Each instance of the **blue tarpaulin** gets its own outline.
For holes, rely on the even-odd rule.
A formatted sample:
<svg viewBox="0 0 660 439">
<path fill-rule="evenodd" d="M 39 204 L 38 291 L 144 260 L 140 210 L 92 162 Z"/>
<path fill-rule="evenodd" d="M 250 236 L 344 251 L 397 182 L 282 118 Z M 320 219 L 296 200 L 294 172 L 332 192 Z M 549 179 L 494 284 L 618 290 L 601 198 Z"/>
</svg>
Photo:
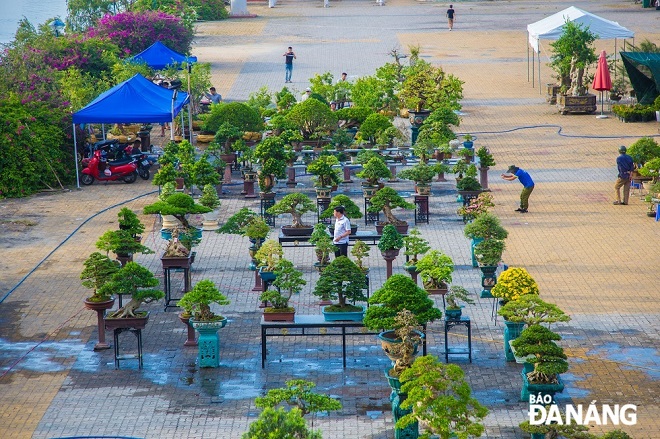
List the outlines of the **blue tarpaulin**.
<svg viewBox="0 0 660 439">
<path fill-rule="evenodd" d="M 130 58 L 131 61 L 144 62 L 150 67 L 155 70 L 160 70 L 165 68 L 169 65 L 177 65 L 178 68 L 181 63 L 192 63 L 197 61 L 197 57 L 191 56 L 189 57 L 178 53 L 169 48 L 165 45 L 158 41 L 140 53 Z"/>
<path fill-rule="evenodd" d="M 117 85 L 100 95 L 84 108 L 73 114 L 73 124 L 86 123 L 159 123 L 172 122 L 173 116 L 177 115 L 188 101 L 188 94 L 184 92 L 178 92 L 176 98 L 173 103 L 174 90 L 169 90 L 153 83 L 137 73 L 132 78 Z"/>
</svg>

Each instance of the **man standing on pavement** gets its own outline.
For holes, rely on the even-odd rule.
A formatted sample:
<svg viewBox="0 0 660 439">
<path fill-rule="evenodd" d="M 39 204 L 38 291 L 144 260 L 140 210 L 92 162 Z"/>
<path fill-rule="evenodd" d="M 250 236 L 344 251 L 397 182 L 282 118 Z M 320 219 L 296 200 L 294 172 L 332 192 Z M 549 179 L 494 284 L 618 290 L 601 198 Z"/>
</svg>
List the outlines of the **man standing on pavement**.
<svg viewBox="0 0 660 439">
<path fill-rule="evenodd" d="M 523 189 L 520 196 L 520 207 L 515 212 L 526 213 L 528 212 L 528 201 L 530 195 L 534 189 L 534 182 L 529 174 L 525 171 L 514 165 L 512 165 L 508 168 L 507 173 L 501 174 L 501 178 L 508 181 L 512 181 L 517 178 L 523 186 Z"/>
<path fill-rule="evenodd" d="M 625 146 L 620 146 L 619 151 L 620 155 L 617 157 L 616 161 L 618 172 L 618 177 L 614 186 L 616 197 L 617 200 L 612 203 L 615 205 L 628 205 L 631 182 L 631 174 L 634 169 L 634 163 L 632 157 L 627 154 L 627 150 Z M 620 190 L 623 186 L 623 203 L 621 200 Z"/>
<path fill-rule="evenodd" d="M 348 250 L 349 236 L 351 232 L 351 227 L 349 219 L 344 214 L 345 210 L 343 206 L 334 207 L 333 215 L 335 219 L 333 243 L 337 248 L 335 252 L 335 257 L 344 256 L 348 256 Z"/>
<path fill-rule="evenodd" d="M 453 9 L 453 5 L 450 5 L 449 8 L 446 13 L 446 16 L 448 20 L 449 31 L 453 30 L 453 25 L 455 17 L 455 10 Z"/>
<path fill-rule="evenodd" d="M 292 49 L 292 47 L 288 47 L 288 50 L 283 55 L 285 58 L 285 83 L 291 83 L 291 80 L 293 68 L 293 59 L 297 59 Z"/>
</svg>

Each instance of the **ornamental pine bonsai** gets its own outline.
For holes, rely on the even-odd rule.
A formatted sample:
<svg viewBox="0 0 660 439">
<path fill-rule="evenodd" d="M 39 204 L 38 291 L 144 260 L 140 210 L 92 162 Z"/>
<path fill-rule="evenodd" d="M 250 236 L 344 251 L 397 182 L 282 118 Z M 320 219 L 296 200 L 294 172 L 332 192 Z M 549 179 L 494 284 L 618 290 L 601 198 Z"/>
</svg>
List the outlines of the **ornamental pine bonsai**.
<svg viewBox="0 0 660 439">
<path fill-rule="evenodd" d="M 289 307 L 289 301 L 294 293 L 299 293 L 307 283 L 303 278 L 302 272 L 296 269 L 291 261 L 282 258 L 277 264 L 274 271 L 278 277 L 273 282 L 273 286 L 277 287 L 280 291 L 274 290 L 269 290 L 263 293 L 260 297 L 261 302 L 269 302 L 271 306 L 265 309 L 265 312 L 295 311 L 292 307 Z"/>
<path fill-rule="evenodd" d="M 217 190 L 214 186 L 210 184 L 206 184 L 203 188 L 202 195 L 198 200 L 199 204 L 210 209 L 215 210 L 219 208 L 221 204 L 221 202 L 217 194 Z"/>
<path fill-rule="evenodd" d="M 128 262 L 120 270 L 113 274 L 111 280 L 103 285 L 99 290 L 100 294 L 106 295 L 119 294 L 131 295 L 131 300 L 116 311 L 108 314 L 108 318 L 133 318 L 143 316 L 145 312 L 138 312 L 139 307 L 144 303 L 148 303 L 152 301 L 160 299 L 164 296 L 164 292 L 155 288 L 159 286 L 160 282 L 153 274 L 150 270 L 134 262 Z"/>
<path fill-rule="evenodd" d="M 421 233 L 418 228 L 413 228 L 406 237 L 403 237 L 403 241 L 405 249 L 404 254 L 409 257 L 406 265 L 415 266 L 418 261 L 418 256 L 426 254 L 430 249 L 429 242 L 423 238 Z"/>
<path fill-rule="evenodd" d="M 368 212 L 376 213 L 382 211 L 386 218 L 385 224 L 398 225 L 407 223 L 404 221 L 400 220 L 394 216 L 393 209 L 397 208 L 410 209 L 414 209 L 415 205 L 408 202 L 393 189 L 390 187 L 384 187 L 378 190 L 370 200 L 370 205 L 368 209 Z"/>
<path fill-rule="evenodd" d="M 396 428 L 404 428 L 417 422 L 426 430 L 424 434 L 420 435 L 420 439 L 427 439 L 434 437 L 441 439 L 476 437 L 481 436 L 484 431 L 484 426 L 481 422 L 488 415 L 488 409 L 479 403 L 477 399 L 472 396 L 470 387 L 461 368 L 457 365 L 441 363 L 436 356 L 429 355 L 419 357 L 415 360 L 411 367 L 402 372 L 400 379 L 402 386 L 401 391 L 407 395 L 401 404 L 401 409 L 412 411 L 401 417 L 396 424 Z"/>
<path fill-rule="evenodd" d="M 564 373 L 568 370 L 567 356 L 564 354 L 564 350 L 554 342 L 562 339 L 560 335 L 541 325 L 531 325 L 523 330 L 520 336 L 511 343 L 517 357 L 524 357 L 533 356 L 533 358 L 528 358 L 526 361 L 534 365 L 534 370 L 527 373 L 527 377 L 530 383 L 539 384 L 554 384 L 558 383 L 557 375 Z"/>
<path fill-rule="evenodd" d="M 254 256 L 258 263 L 258 267 L 263 267 L 262 271 L 274 271 L 277 265 L 283 256 L 283 249 L 279 242 L 272 240 L 266 240 L 261 246 Z"/>
<path fill-rule="evenodd" d="M 496 266 L 501 261 L 503 253 L 506 247 L 504 240 L 494 239 L 487 239 L 478 243 L 474 248 L 474 256 L 480 266 Z"/>
<path fill-rule="evenodd" d="M 365 179 L 367 184 L 371 186 L 378 186 L 381 178 L 391 178 L 392 175 L 390 170 L 382 159 L 378 157 L 372 157 L 363 167 L 362 171 L 355 174 L 359 178 Z"/>
<path fill-rule="evenodd" d="M 342 205 L 345 209 L 344 214 L 349 220 L 358 219 L 362 218 L 363 215 L 360 209 L 360 207 L 347 196 L 342 194 L 333 196 L 328 207 L 328 208 L 321 213 L 320 218 L 323 219 L 331 218 L 333 216 L 334 208 Z"/>
<path fill-rule="evenodd" d="M 460 302 L 467 304 L 474 304 L 474 301 L 472 300 L 470 291 L 461 286 L 457 285 L 452 285 L 449 289 L 445 296 L 446 302 L 447 303 L 446 308 L 448 310 L 456 310 L 461 309 Z"/>
<path fill-rule="evenodd" d="M 400 250 L 404 245 L 403 237 L 396 229 L 393 225 L 389 224 L 383 228 L 383 231 L 378 243 L 378 248 L 383 252 L 394 250 Z"/>
<path fill-rule="evenodd" d="M 194 199 L 189 195 L 181 193 L 176 193 L 169 196 L 164 200 L 145 206 L 143 212 L 146 214 L 151 214 L 172 215 L 181 223 L 185 230 L 189 230 L 191 226 L 185 215 L 207 213 L 213 209 L 195 203 Z"/>
<path fill-rule="evenodd" d="M 358 267 L 365 274 L 369 273 L 369 268 L 364 265 L 363 260 L 369 256 L 370 248 L 367 244 L 360 240 L 356 240 L 353 245 L 351 251 L 351 255 L 355 258 L 355 262 Z"/>
<path fill-rule="evenodd" d="M 317 385 L 313 382 L 297 379 L 286 381 L 286 388 L 270 389 L 265 396 L 256 398 L 255 403 L 256 407 L 261 409 L 277 407 L 280 403 L 285 403 L 300 410 L 303 416 L 312 413 L 341 410 L 342 406 L 341 402 L 333 398 L 326 395 L 312 392 Z"/>
<path fill-rule="evenodd" d="M 141 244 L 141 242 L 137 241 L 134 236 L 129 230 L 123 230 L 108 230 L 97 240 L 96 247 L 100 250 L 106 251 L 106 255 L 111 251 L 118 256 L 126 257 L 136 253 L 149 254 L 154 253 L 151 249 Z"/>
<path fill-rule="evenodd" d="M 110 259 L 109 257 L 98 252 L 93 252 L 84 263 L 84 268 L 80 275 L 81 282 L 84 287 L 92 289 L 93 295 L 86 299 L 88 302 L 102 302 L 110 300 L 113 295 L 106 292 L 100 292 L 101 287 L 109 281 L 115 273 L 119 271 L 120 266 L 118 262 Z"/>
<path fill-rule="evenodd" d="M 490 291 L 493 296 L 501 299 L 506 302 L 518 300 L 521 297 L 530 294 L 539 295 L 539 290 L 538 285 L 526 269 L 517 267 L 510 267 L 499 275 L 496 286 Z"/>
<path fill-rule="evenodd" d="M 314 295 L 323 299 L 338 300 L 337 304 L 325 308 L 325 312 L 342 312 L 361 311 L 363 307 L 358 307 L 347 303 L 348 300 L 353 303 L 367 300 L 364 291 L 366 288 L 366 279 L 364 274 L 357 265 L 345 256 L 341 256 L 334 259 L 321 273 L 318 281 L 313 292 Z"/>
<path fill-rule="evenodd" d="M 286 411 L 282 406 L 278 408 L 265 408 L 256 420 L 250 424 L 248 431 L 243 434 L 241 439 L 287 438 L 304 439 L 322 439 L 322 435 L 320 431 L 315 431 L 308 429 L 303 418 L 301 411 L 295 408 L 290 411 Z"/>
<path fill-rule="evenodd" d="M 224 320 L 224 317 L 215 314 L 210 308 L 210 304 L 227 305 L 231 302 L 219 290 L 211 280 L 206 279 L 198 282 L 191 291 L 185 293 L 177 303 L 179 307 L 183 308 L 185 312 L 189 313 L 195 321 L 203 321 L 208 322 Z"/>
<path fill-rule="evenodd" d="M 529 294 L 518 297 L 518 299 L 507 303 L 498 310 L 498 314 L 504 317 L 505 320 L 518 323 L 524 323 L 530 326 L 545 323 L 549 324 L 557 322 L 567 322 L 572 319 L 555 305 L 544 301 L 536 294 Z"/>
<path fill-rule="evenodd" d="M 302 215 L 308 212 L 312 212 L 316 210 L 316 206 L 306 194 L 299 192 L 295 192 L 286 195 L 266 211 L 270 215 L 290 214 L 292 217 L 292 222 L 289 227 L 294 228 L 300 228 L 309 227 L 302 222 Z"/>
<path fill-rule="evenodd" d="M 321 188 L 326 187 L 331 187 L 337 185 L 342 182 L 340 175 L 340 170 L 332 167 L 339 164 L 339 160 L 334 155 L 321 155 L 310 163 L 307 167 L 307 172 L 315 176 L 314 186 Z"/>
<path fill-rule="evenodd" d="M 431 290 L 448 288 L 446 287 L 452 280 L 452 274 L 454 270 L 454 265 L 452 259 L 447 255 L 438 250 L 432 250 L 427 253 L 417 262 L 416 266 L 425 288 Z"/>
<path fill-rule="evenodd" d="M 442 312 L 435 307 L 434 303 L 423 289 L 419 288 L 409 277 L 401 274 L 394 274 L 385 282 L 381 288 L 375 291 L 369 300 L 369 307 L 365 313 L 364 326 L 371 330 L 386 330 L 395 328 L 395 318 L 398 313 L 405 309 L 413 313 L 421 326 L 441 318 Z"/>
<path fill-rule="evenodd" d="M 119 229 L 124 230 L 130 233 L 133 237 L 137 237 L 141 235 L 145 230 L 144 226 L 137 216 L 131 209 L 124 207 L 119 211 L 118 215 L 118 219 Z"/>
</svg>

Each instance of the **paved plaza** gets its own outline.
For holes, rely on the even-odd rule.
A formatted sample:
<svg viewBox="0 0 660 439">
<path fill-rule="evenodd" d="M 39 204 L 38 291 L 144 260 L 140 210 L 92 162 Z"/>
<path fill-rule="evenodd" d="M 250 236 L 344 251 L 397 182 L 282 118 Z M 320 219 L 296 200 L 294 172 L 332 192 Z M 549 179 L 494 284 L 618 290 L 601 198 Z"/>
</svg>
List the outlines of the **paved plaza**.
<svg viewBox="0 0 660 439">
<path fill-rule="evenodd" d="M 260 2 L 248 7 L 258 18 L 200 24 L 193 53 L 212 66 L 213 83 L 226 100 L 243 100 L 263 86 L 278 92 L 284 85 L 283 52 L 292 45 L 297 55 L 290 88 L 302 93 L 314 73 L 348 73 L 350 80 L 369 73 L 390 60 L 389 51 L 420 45 L 421 57 L 466 81 L 460 131 L 476 135 L 476 146 L 488 145 L 497 163 L 488 175 L 498 215 L 509 232 L 504 263 L 526 268 L 539 283 L 542 299 L 556 304 L 572 316 L 571 322 L 555 326 L 570 359 L 565 391 L 556 397 L 558 404 L 637 404 L 637 425 L 623 427 L 636 439 L 660 439 L 660 292 L 660 224 L 645 215 L 646 205 L 635 190 L 629 206 L 612 206 L 618 145 L 629 145 L 642 136 L 658 136 L 660 123 L 624 124 L 615 118 L 597 119 L 592 115 L 560 116 L 528 80 L 525 26 L 572 5 L 566 2 L 456 2 L 457 19 L 453 32 L 446 29 L 446 3 L 393 0 L 380 7 L 367 0 L 331 0 L 329 9 L 320 1 L 282 0 L 273 9 Z M 346 369 L 341 366 L 341 337 L 304 337 L 269 339 L 267 367 L 261 369 L 258 293 L 252 291 L 254 276 L 250 270 L 247 238 L 204 232 L 192 273 L 193 282 L 210 278 L 233 302 L 221 310 L 231 321 L 222 331 L 220 368 L 199 369 L 196 348 L 183 346 L 187 334 L 174 309 L 164 312 L 162 302 L 146 305 L 152 316 L 144 333 L 144 369 L 138 370 L 136 361 L 124 361 L 116 371 L 112 350 L 95 352 L 96 315 L 82 306 L 89 292 L 80 285 L 79 274 L 99 235 L 116 226 L 117 211 L 124 206 L 139 212 L 156 198 L 156 187 L 140 179 L 135 184 L 103 183 L 64 192 L 46 193 L 22 200 L 0 200 L 0 438 L 7 439 L 100 435 L 146 438 L 238 439 L 259 413 L 253 399 L 295 377 L 315 381 L 320 391 L 340 399 L 344 409 L 313 419 L 325 438 L 380 439 L 394 438 L 387 383 L 382 374 L 389 364 L 372 334 L 348 338 Z M 526 403 L 520 402 L 520 365 L 504 361 L 501 318 L 492 320 L 492 300 L 480 299 L 463 311 L 472 319 L 473 362 L 462 356 L 450 359 L 464 369 L 476 397 L 490 409 L 483 438 L 525 438 L 517 425 L 526 418 Z M 454 282 L 478 293 L 481 273 L 473 268 L 456 201 L 455 181 L 446 182 L 433 184 L 430 224 L 419 225 L 424 237 L 455 260 Z M 591 1 L 576 5 L 636 31 L 636 40 L 660 41 L 660 13 L 629 2 Z M 309 285 L 292 301 L 300 314 L 319 314 L 318 300 L 310 293 L 317 278 L 312 248 L 285 248 L 285 256 L 304 272 Z M 526 216 L 515 212 L 521 185 L 498 178 L 513 163 L 528 171 L 537 183 Z M 135 258 L 162 279 L 160 223 L 155 217 L 140 215 L 148 230 L 143 242 L 157 253 Z M 239 172 L 223 197 L 221 223 L 243 206 L 259 210 L 259 201 L 243 199 Z M 374 246 L 369 259 L 372 292 L 385 281 L 385 263 Z M 445 334 L 439 321 L 428 326 L 429 354 L 442 356 Z M 358 180 L 338 190 L 363 204 Z M 552 81 L 546 58 L 549 44 L 543 43 L 542 84 Z M 300 177 L 296 190 L 313 195 L 310 177 Z M 412 193 L 412 181 L 392 184 L 397 191 Z M 597 50 L 614 51 L 614 41 L 597 41 Z M 394 273 L 403 273 L 403 256 L 394 261 Z M 466 343 L 458 329 L 449 343 Z M 122 347 L 131 348 L 131 335 L 123 334 Z M 276 188 L 279 197 L 288 190 L 282 181 Z M 600 434 L 614 427 L 593 427 Z M 412 212 L 401 216 L 412 223 Z M 374 230 L 360 221 L 361 229 Z"/>
</svg>

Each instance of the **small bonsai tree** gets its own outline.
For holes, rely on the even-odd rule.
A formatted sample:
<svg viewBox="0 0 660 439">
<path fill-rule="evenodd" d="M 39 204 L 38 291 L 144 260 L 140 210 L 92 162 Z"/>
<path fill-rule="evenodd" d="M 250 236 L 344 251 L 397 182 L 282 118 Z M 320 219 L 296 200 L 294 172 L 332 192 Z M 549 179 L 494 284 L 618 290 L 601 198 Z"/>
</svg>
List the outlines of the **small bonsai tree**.
<svg viewBox="0 0 660 439">
<path fill-rule="evenodd" d="M 474 176 L 466 176 L 456 183 L 457 191 L 479 191 L 483 189 L 480 183 Z"/>
<path fill-rule="evenodd" d="M 294 293 L 299 293 L 302 287 L 308 283 L 303 279 L 303 273 L 296 269 L 291 261 L 282 258 L 277 264 L 274 271 L 277 277 L 273 284 L 280 291 L 268 290 L 261 295 L 260 300 L 265 302 L 269 302 L 272 308 L 281 311 L 285 310 L 290 311 L 294 311 L 289 306 L 289 301 Z"/>
<path fill-rule="evenodd" d="M 506 247 L 504 240 L 492 239 L 487 239 L 478 243 L 474 248 L 474 256 L 480 266 L 496 266 L 501 261 L 503 253 Z"/>
<path fill-rule="evenodd" d="M 435 355 L 419 356 L 411 366 L 401 374 L 400 379 L 403 384 L 401 390 L 407 397 L 401 404 L 401 408 L 412 410 L 397 421 L 396 428 L 404 428 L 416 422 L 423 426 L 426 432 L 419 437 L 425 439 L 436 437 L 443 439 L 449 439 L 453 437 L 480 437 L 484 431 L 484 425 L 480 423 L 488 415 L 488 409 L 479 403 L 477 399 L 471 396 L 471 390 L 464 373 L 459 366 L 451 364 L 442 364 Z"/>
<path fill-rule="evenodd" d="M 563 349 L 554 342 L 562 339 L 560 335 L 540 325 L 531 325 L 523 330 L 519 337 L 510 343 L 515 351 L 515 355 L 519 357 L 526 357 L 533 356 L 533 358 L 528 358 L 527 362 L 534 364 L 534 370 L 527 373 L 527 377 L 530 383 L 534 383 L 553 384 L 558 382 L 557 375 L 566 372 L 568 369 L 567 357 L 564 353 Z"/>
<path fill-rule="evenodd" d="M 111 251 L 118 256 L 126 257 L 136 253 L 149 254 L 154 253 L 151 249 L 138 242 L 129 230 L 123 230 L 108 230 L 97 240 L 96 247 L 100 250 L 106 251 L 106 255 Z"/>
<path fill-rule="evenodd" d="M 297 379 L 286 381 L 286 388 L 270 389 L 265 396 L 255 398 L 255 406 L 262 409 L 271 408 L 275 408 L 283 402 L 300 410 L 302 416 L 312 413 L 313 414 L 320 412 L 341 410 L 342 406 L 341 402 L 333 398 L 323 394 L 316 393 L 312 390 L 317 386 L 313 382 Z"/>
<path fill-rule="evenodd" d="M 397 177 L 408 180 L 411 180 L 419 184 L 427 184 L 431 183 L 435 175 L 438 174 L 438 167 L 435 165 L 432 166 L 424 163 L 420 163 L 408 169 L 403 170 L 397 174 Z"/>
<path fill-rule="evenodd" d="M 297 439 L 322 439 L 321 432 L 309 430 L 305 423 L 301 411 L 295 408 L 288 412 L 282 407 L 277 408 L 268 408 L 264 409 L 256 420 L 250 424 L 248 431 L 242 435 L 242 439 L 286 438 Z"/>
<path fill-rule="evenodd" d="M 638 166 L 642 167 L 649 161 L 660 156 L 660 146 L 653 138 L 647 137 L 642 137 L 642 138 L 633 143 L 627 150 L 627 154 L 631 156 L 633 160 Z"/>
<path fill-rule="evenodd" d="M 212 210 L 215 210 L 219 208 L 221 204 L 221 202 L 217 194 L 215 187 L 210 184 L 206 184 L 203 189 L 202 195 L 199 199 L 199 204 Z"/>
<path fill-rule="evenodd" d="M 452 274 L 454 270 L 454 265 L 452 259 L 447 255 L 438 250 L 431 250 L 422 257 L 416 264 L 418 270 L 425 288 L 430 290 L 441 289 L 445 289 L 452 280 Z"/>
<path fill-rule="evenodd" d="M 294 192 L 286 195 L 266 211 L 270 215 L 290 214 L 292 218 L 291 228 L 296 228 L 309 227 L 302 222 L 302 215 L 308 212 L 312 212 L 316 210 L 316 206 L 306 194 L 298 192 Z"/>
<path fill-rule="evenodd" d="M 587 426 L 579 425 L 573 417 L 567 418 L 564 412 L 560 410 L 561 423 L 544 423 L 531 425 L 529 419 L 519 424 L 522 431 L 532 434 L 541 434 L 545 437 L 549 437 L 554 438 L 559 437 L 563 437 L 575 439 L 597 439 L 597 437 L 588 433 L 589 428 Z M 610 437 L 608 432 L 605 436 L 599 436 L 600 439 L 633 439 L 626 434 L 619 436 L 614 435 Z M 615 430 L 609 433 L 613 433 L 621 430 Z M 547 405 L 546 410 L 550 407 Z"/>
<path fill-rule="evenodd" d="M 270 232 L 270 227 L 261 216 L 255 216 L 250 219 L 240 230 L 241 234 L 256 242 L 263 242 L 267 237 Z"/>
<path fill-rule="evenodd" d="M 334 259 L 321 273 L 313 292 L 314 295 L 323 299 L 338 300 L 337 304 L 326 308 L 326 312 L 336 312 L 357 311 L 362 309 L 348 304 L 347 301 L 354 303 L 360 301 L 366 301 L 367 299 L 364 293 L 366 286 L 366 280 L 364 274 L 357 265 L 345 256 L 341 256 Z"/>
<path fill-rule="evenodd" d="M 277 265 L 283 256 L 283 248 L 276 240 L 266 240 L 255 254 L 255 258 L 258 262 L 258 267 L 263 267 L 263 271 L 274 271 Z"/>
<path fill-rule="evenodd" d="M 373 145 L 377 143 L 377 139 L 390 128 L 395 128 L 390 119 L 385 115 L 378 113 L 371 113 L 360 126 L 358 134 L 359 135 Z"/>
<path fill-rule="evenodd" d="M 171 195 L 176 193 L 176 184 L 172 181 L 164 183 L 158 196 L 159 200 L 163 201 L 168 197 Z"/>
<path fill-rule="evenodd" d="M 224 305 L 228 305 L 230 302 L 225 295 L 223 295 L 211 280 L 206 279 L 200 281 L 194 286 L 192 290 L 184 294 L 177 304 L 193 317 L 194 321 L 217 321 L 222 320 L 225 318 L 216 314 L 210 309 L 211 304 Z"/>
<path fill-rule="evenodd" d="M 308 241 L 315 246 L 315 250 L 319 266 L 324 267 L 330 263 L 330 254 L 336 250 L 336 246 L 333 245 L 333 240 L 327 232 L 326 226 L 322 223 L 318 223 L 314 226 L 314 230 Z"/>
<path fill-rule="evenodd" d="M 403 237 L 403 241 L 405 248 L 404 254 L 409 258 L 407 265 L 416 265 L 418 261 L 418 256 L 426 254 L 430 249 L 429 242 L 423 238 L 421 233 L 418 228 L 413 228 L 406 237 Z"/>
<path fill-rule="evenodd" d="M 124 230 L 130 233 L 134 237 L 140 236 L 145 231 L 145 227 L 134 212 L 128 208 L 124 207 L 119 211 L 118 216 L 118 222 L 120 230 Z"/>
<path fill-rule="evenodd" d="M 478 238 L 486 240 L 489 239 L 494 239 L 503 240 L 507 238 L 508 232 L 502 227 L 499 219 L 494 215 L 490 213 L 484 213 L 477 216 L 473 222 L 466 225 L 464 229 L 464 235 L 469 238 L 473 239 Z"/>
<path fill-rule="evenodd" d="M 80 275 L 81 282 L 84 287 L 92 289 L 92 295 L 85 300 L 92 302 L 102 302 L 110 300 L 112 296 L 108 291 L 101 292 L 101 287 L 111 280 L 113 275 L 118 272 L 120 266 L 118 262 L 110 259 L 109 257 L 98 252 L 93 252 L 83 264 L 84 268 Z"/>
<path fill-rule="evenodd" d="M 217 163 L 212 164 L 209 160 L 210 156 L 208 152 L 205 151 L 199 159 L 194 162 L 190 169 L 192 183 L 199 188 L 203 188 L 207 185 L 215 186 L 221 183 L 219 172 L 218 174 L 218 168 L 223 169 L 226 165 L 223 161 L 221 164 L 219 159 Z"/>
<path fill-rule="evenodd" d="M 181 193 L 176 193 L 169 196 L 164 200 L 145 206 L 143 212 L 146 214 L 151 214 L 172 215 L 181 223 L 185 230 L 189 230 L 191 226 L 185 215 L 207 213 L 213 209 L 195 203 L 194 199 L 189 195 Z"/>
<path fill-rule="evenodd" d="M 657 181 L 660 176 L 660 157 L 656 157 L 646 162 L 644 166 L 639 169 L 639 174 L 645 177 L 651 177 L 653 182 Z"/>
<path fill-rule="evenodd" d="M 284 178 L 286 175 L 286 170 L 287 162 L 290 158 L 290 154 L 286 150 L 284 140 L 277 136 L 273 136 L 265 139 L 256 146 L 252 155 L 260 167 L 258 178 L 259 185 L 261 190 L 266 193 L 271 192 L 274 184 L 273 178 Z"/>
<path fill-rule="evenodd" d="M 446 305 L 447 310 L 456 310 L 461 309 L 460 302 L 467 304 L 475 304 L 471 297 L 471 293 L 463 287 L 458 285 L 452 285 L 445 296 L 447 307 Z"/>
<path fill-rule="evenodd" d="M 363 166 L 362 172 L 355 173 L 358 178 L 365 179 L 367 184 L 371 186 L 378 186 L 381 178 L 391 178 L 392 175 L 390 170 L 382 159 L 383 158 L 373 157 Z"/>
<path fill-rule="evenodd" d="M 495 166 L 496 164 L 492 155 L 487 147 L 483 146 L 476 151 L 476 155 L 478 156 L 481 168 L 487 168 Z"/>
<path fill-rule="evenodd" d="M 129 262 L 112 275 L 112 279 L 104 284 L 98 291 L 103 295 L 122 294 L 131 296 L 131 300 L 116 311 L 108 314 L 108 318 L 132 318 L 139 317 L 138 309 L 144 303 L 148 303 L 154 300 L 158 300 L 164 297 L 164 292 L 155 288 L 159 286 L 159 281 L 150 270 L 134 262 Z"/>
<path fill-rule="evenodd" d="M 308 172 L 316 177 L 314 184 L 317 187 L 331 187 L 339 184 L 342 180 L 340 176 L 340 170 L 332 167 L 339 164 L 337 157 L 330 155 L 321 155 L 310 163 L 307 167 L 307 172 Z"/>
<path fill-rule="evenodd" d="M 255 218 L 260 217 L 257 213 L 248 208 L 244 207 L 234 214 L 228 218 L 226 223 L 221 227 L 217 231 L 217 233 L 226 234 L 236 234 L 243 235 L 243 229 Z"/>
<path fill-rule="evenodd" d="M 399 377 L 403 371 L 411 367 L 414 361 L 418 346 L 422 342 L 424 335 L 422 331 L 421 333 L 422 328 L 418 323 L 414 314 L 408 310 L 404 309 L 397 313 L 394 319 L 394 334 L 396 338 L 396 343 L 390 343 L 385 350 L 387 354 L 393 361 L 393 367 L 388 371 L 388 375 L 392 377 Z"/>
<path fill-rule="evenodd" d="M 397 250 L 401 249 L 404 245 L 403 237 L 396 229 L 393 225 L 389 224 L 383 228 L 383 231 L 378 243 L 378 248 L 383 252 L 391 250 Z"/>
<path fill-rule="evenodd" d="M 371 205 L 369 206 L 368 211 L 374 213 L 381 211 L 383 212 L 386 218 L 385 224 L 398 225 L 407 223 L 395 217 L 392 210 L 396 208 L 410 209 L 414 209 L 415 205 L 406 201 L 393 189 L 389 187 L 384 187 L 376 192 L 374 196 L 370 198 Z"/>
<path fill-rule="evenodd" d="M 168 183 L 175 183 L 176 178 L 180 177 L 180 173 L 176 170 L 173 163 L 161 163 L 158 172 L 155 173 L 152 180 L 152 184 L 159 186 L 163 186 Z"/>
<path fill-rule="evenodd" d="M 567 322 L 571 320 L 570 316 L 564 313 L 558 306 L 544 301 L 537 294 L 530 294 L 521 296 L 516 300 L 508 302 L 498 310 L 498 314 L 502 316 L 508 321 L 519 323 L 524 323 L 530 326 L 545 323 L 549 324 L 557 322 Z"/>
<path fill-rule="evenodd" d="M 493 198 L 492 194 L 489 192 L 481 192 L 476 199 L 472 199 L 468 204 L 461 207 L 457 210 L 457 214 L 463 216 L 464 222 L 468 222 L 474 220 L 478 216 L 483 213 L 487 213 L 490 207 L 494 207 Z"/>
<path fill-rule="evenodd" d="M 365 311 L 364 326 L 371 330 L 378 330 L 393 329 L 395 325 L 395 318 L 398 313 L 405 309 L 413 313 L 421 326 L 441 318 L 442 312 L 435 307 L 434 303 L 423 289 L 419 288 L 410 278 L 401 274 L 394 274 L 385 282 L 381 288 L 375 291 L 369 300 L 370 307 Z"/>
<path fill-rule="evenodd" d="M 345 208 L 344 215 L 351 220 L 356 219 L 360 219 L 363 215 L 361 211 L 359 206 L 355 203 L 347 196 L 342 194 L 340 194 L 333 196 L 328 207 L 328 208 L 321 213 L 320 218 L 323 219 L 331 218 L 333 216 L 334 208 L 339 206 L 343 206 Z"/>
<path fill-rule="evenodd" d="M 351 250 L 351 255 L 355 258 L 355 262 L 358 267 L 364 274 L 368 273 L 369 268 L 365 266 L 363 260 L 369 256 L 370 248 L 367 244 L 360 240 L 356 240 L 353 245 L 353 247 Z"/>
<path fill-rule="evenodd" d="M 501 299 L 506 302 L 515 301 L 521 297 L 530 294 L 539 295 L 539 290 L 538 285 L 526 269 L 517 267 L 510 267 L 502 272 L 498 278 L 497 283 L 490 292 L 493 296 Z"/>
</svg>

